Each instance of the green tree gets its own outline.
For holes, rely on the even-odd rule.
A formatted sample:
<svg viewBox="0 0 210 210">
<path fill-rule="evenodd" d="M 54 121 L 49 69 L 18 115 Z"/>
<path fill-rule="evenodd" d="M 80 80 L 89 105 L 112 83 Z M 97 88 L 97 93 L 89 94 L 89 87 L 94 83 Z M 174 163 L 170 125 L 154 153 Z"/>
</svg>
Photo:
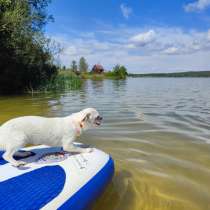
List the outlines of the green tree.
<svg viewBox="0 0 210 210">
<path fill-rule="evenodd" d="M 66 66 L 64 65 L 61 69 L 64 71 L 66 71 Z"/>
<path fill-rule="evenodd" d="M 119 79 L 125 79 L 127 75 L 128 75 L 127 70 L 124 66 L 118 65 L 116 65 L 113 69 L 113 74 Z"/>
<path fill-rule="evenodd" d="M 51 18 L 46 12 L 46 7 L 48 6 L 49 0 L 0 0 L 0 72 L 0 93 L 11 92 L 19 92 L 28 89 L 33 89 L 38 87 L 44 83 L 57 73 L 57 68 L 53 64 L 53 58 L 50 47 L 50 40 L 45 37 L 42 29 Z"/>
<path fill-rule="evenodd" d="M 79 61 L 79 69 L 80 73 L 86 73 L 88 70 L 88 65 L 85 58 L 83 57 L 81 57 Z"/>
<path fill-rule="evenodd" d="M 74 59 L 71 64 L 71 70 L 76 73 L 77 73 L 78 69 L 77 67 L 77 63 Z"/>
</svg>

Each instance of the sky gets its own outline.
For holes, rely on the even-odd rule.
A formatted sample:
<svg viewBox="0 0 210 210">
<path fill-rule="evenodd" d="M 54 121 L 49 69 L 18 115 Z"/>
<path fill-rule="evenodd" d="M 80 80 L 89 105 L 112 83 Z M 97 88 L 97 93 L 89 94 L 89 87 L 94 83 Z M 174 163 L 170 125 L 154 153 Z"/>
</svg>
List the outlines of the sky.
<svg viewBox="0 0 210 210">
<path fill-rule="evenodd" d="M 210 70 L 210 0 L 109 0 L 53 0 L 48 8 L 48 13 L 53 15 L 55 21 L 48 24 L 45 30 L 46 35 L 60 45 L 63 50 L 56 58 L 57 62 L 61 65 L 70 66 L 72 60 L 78 60 L 81 56 L 85 57 L 88 62 L 90 69 L 95 63 L 100 63 L 107 70 L 111 70 L 115 64 L 125 65 L 129 72 L 136 73 L 167 72 L 187 71 Z"/>
</svg>

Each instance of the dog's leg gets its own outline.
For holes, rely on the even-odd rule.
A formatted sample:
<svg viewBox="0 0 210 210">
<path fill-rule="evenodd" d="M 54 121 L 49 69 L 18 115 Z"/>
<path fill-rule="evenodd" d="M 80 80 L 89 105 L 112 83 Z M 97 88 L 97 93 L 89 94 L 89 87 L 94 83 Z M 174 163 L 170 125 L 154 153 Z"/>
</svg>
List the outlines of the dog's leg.
<svg viewBox="0 0 210 210">
<path fill-rule="evenodd" d="M 14 166 L 17 167 L 25 165 L 26 163 L 22 161 L 18 161 L 13 158 L 13 156 L 16 151 L 17 150 L 12 149 L 14 150 L 8 150 L 3 154 L 3 158 Z"/>
<path fill-rule="evenodd" d="M 91 148 L 83 148 L 77 147 L 71 143 L 72 144 L 67 144 L 63 145 L 63 150 L 68 152 L 72 152 L 85 153 L 89 153 L 93 151 L 93 149 Z"/>
<path fill-rule="evenodd" d="M 17 167 L 21 166 L 26 164 L 26 163 L 22 161 L 18 161 L 14 159 L 13 155 L 17 152 L 19 148 L 23 147 L 25 144 L 26 137 L 24 133 L 14 130 L 13 130 L 4 137 L 5 139 L 9 139 L 9 141 L 7 145 L 5 146 L 5 150 L 6 150 L 4 154 L 3 153 L 3 158 L 14 166 Z"/>
</svg>

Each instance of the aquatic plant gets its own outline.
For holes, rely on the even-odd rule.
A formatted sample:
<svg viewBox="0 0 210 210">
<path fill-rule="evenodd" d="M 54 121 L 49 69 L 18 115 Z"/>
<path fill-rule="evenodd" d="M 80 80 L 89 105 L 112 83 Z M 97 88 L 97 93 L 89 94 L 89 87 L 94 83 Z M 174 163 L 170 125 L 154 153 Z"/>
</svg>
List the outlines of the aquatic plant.
<svg viewBox="0 0 210 210">
<path fill-rule="evenodd" d="M 73 90 L 78 89 L 82 86 L 82 82 L 81 78 L 74 73 L 70 71 L 64 71 L 66 72 L 61 71 L 63 72 L 59 72 L 56 76 L 52 78 L 44 84 L 39 88 L 39 91 L 43 92 L 50 91 L 70 90 Z"/>
</svg>

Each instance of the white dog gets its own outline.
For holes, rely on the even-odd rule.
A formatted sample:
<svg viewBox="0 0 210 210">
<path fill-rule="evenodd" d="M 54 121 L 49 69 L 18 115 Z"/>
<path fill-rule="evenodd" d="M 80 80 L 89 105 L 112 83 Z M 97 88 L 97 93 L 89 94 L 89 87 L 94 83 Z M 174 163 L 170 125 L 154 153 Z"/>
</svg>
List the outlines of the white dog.
<svg viewBox="0 0 210 210">
<path fill-rule="evenodd" d="M 17 167 L 26 163 L 21 161 L 16 161 L 13 157 L 14 153 L 19 149 L 23 147 L 28 144 L 38 145 L 39 144 L 43 144 L 51 146 L 62 146 L 65 151 L 72 152 L 91 152 L 92 148 L 84 148 L 74 147 L 73 142 L 77 136 L 81 135 L 82 131 L 92 127 L 100 126 L 102 118 L 96 110 L 92 108 L 88 108 L 78 112 L 66 117 L 60 118 L 47 118 L 35 116 L 29 116 L 21 117 L 10 120 L 3 124 L 0 128 L 0 150 L 5 150 L 3 157 L 6 161 L 10 162 L 12 165 Z"/>
</svg>

